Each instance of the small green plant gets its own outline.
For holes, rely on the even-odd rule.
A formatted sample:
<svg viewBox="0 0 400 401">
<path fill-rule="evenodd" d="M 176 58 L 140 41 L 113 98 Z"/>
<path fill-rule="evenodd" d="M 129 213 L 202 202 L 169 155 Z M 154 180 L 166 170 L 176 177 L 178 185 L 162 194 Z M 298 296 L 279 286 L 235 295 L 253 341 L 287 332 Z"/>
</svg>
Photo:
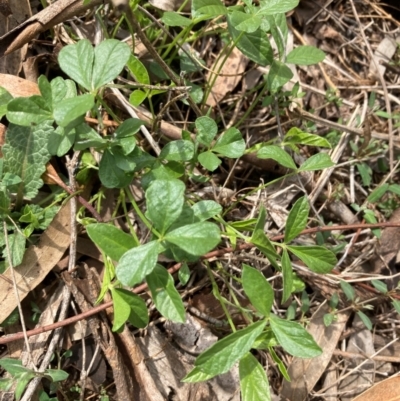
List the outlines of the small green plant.
<svg viewBox="0 0 400 401">
<path fill-rule="evenodd" d="M 137 105 L 166 90 L 150 87 L 150 76 L 143 64 L 132 54 L 128 45 L 110 38 L 94 48 L 87 39 L 64 47 L 59 54 L 59 66 L 71 79 L 58 77 L 49 82 L 43 75 L 38 82 L 41 95 L 15 99 L 2 88 L 0 96 L 5 101 L 0 110 L 9 122 L 1 167 L 0 216 L 13 230 L 16 215 L 21 226 L 8 236 L 13 245 L 13 266 L 21 262 L 27 237 L 35 231 L 46 227 L 57 210 L 58 198 L 47 208 L 22 204 L 34 198 L 43 184 L 41 177 L 50 158 L 63 156 L 72 150 L 81 152 L 81 168 L 76 177 L 84 184 L 92 172 L 97 175 L 104 188 L 121 188 L 118 203 L 124 210 L 130 231 L 129 235 L 112 224 L 96 222 L 80 213 L 80 219 L 92 241 L 99 247 L 104 256 L 105 272 L 99 302 L 109 290 L 114 304 L 113 331 L 119 331 L 127 321 L 137 327 L 145 327 L 149 321 L 147 306 L 141 297 L 128 290 L 143 282 L 147 283 L 155 306 L 165 318 L 185 323 L 185 309 L 172 275 L 157 261 L 161 254 L 181 264 L 179 279 L 184 285 L 191 275 L 188 264 L 198 260 L 216 247 L 225 236 L 235 245 L 240 241 L 250 243 L 264 254 L 274 268 L 281 273 L 283 282 L 282 302 L 286 302 L 293 292 L 304 290 L 304 285 L 293 272 L 291 258 L 300 259 L 309 269 L 321 274 L 329 272 L 337 262 L 333 252 L 320 245 L 310 246 L 299 245 L 294 242 L 308 224 L 310 209 L 306 195 L 297 200 L 289 213 L 283 242 L 272 242 L 265 233 L 266 210 L 261 207 L 257 218 L 244 222 L 228 222 L 221 204 L 210 200 L 199 200 L 187 193 L 187 182 L 205 183 L 210 179 L 210 173 L 216 171 L 226 159 L 238 159 L 246 153 L 255 152 L 259 158 L 271 159 L 288 169 L 290 175 L 327 168 L 334 165 L 326 152 L 318 151 L 298 166 L 294 160 L 293 153 L 299 153 L 301 146 L 330 148 L 329 141 L 294 127 L 275 141 L 257 144 L 248 150 L 240 130 L 234 127 L 221 131 L 217 122 L 209 116 L 198 116 L 194 122 L 195 135 L 183 129 L 181 139 L 167 142 L 159 155 L 150 154 L 139 145 L 137 135 L 144 122 L 133 117 L 121 122 L 109 109 L 103 98 L 105 88 L 127 67 L 126 73 L 134 76 L 143 86 L 131 93 L 130 104 Z M 241 277 L 237 277 L 253 308 L 244 311 L 250 323 L 239 331 L 227 315 L 233 333 L 219 341 L 196 359 L 195 367 L 183 380 L 187 382 L 198 382 L 226 372 L 238 361 L 242 394 L 245 401 L 270 399 L 268 380 L 263 368 L 250 350 L 263 349 L 268 351 L 286 379 L 290 379 L 274 348 L 279 346 L 295 357 L 311 358 L 321 354 L 320 348 L 301 324 L 281 318 L 272 313 L 274 290 L 262 273 L 247 264 L 243 264 Z M 195 24 L 208 19 L 226 18 L 231 39 L 229 47 L 235 46 L 256 63 L 270 68 L 259 96 L 280 110 L 300 95 L 296 86 L 291 92 L 281 90 L 293 76 L 288 64 L 307 65 L 322 61 L 324 53 L 310 46 L 300 46 L 286 54 L 286 41 L 288 30 L 284 13 L 294 8 L 299 0 L 246 2 L 241 6 L 226 7 L 218 0 L 193 0 L 191 19 L 172 12 L 164 13 L 162 20 L 165 25 L 184 27 L 177 39 L 183 41 Z M 120 126 L 102 136 L 84 121 L 87 113 L 102 123 L 100 111 L 105 106 Z M 127 203 L 150 233 L 143 244 L 139 241 L 127 215 Z M 17 364 L 8 363 L 20 383 L 18 389 L 19 396 L 28 382 L 36 373 Z M 134 177 L 139 179 L 145 192 L 144 205 L 137 204 L 128 187 Z M 192 90 L 189 95 L 198 103 L 206 97 L 191 84 Z M 270 42 L 269 33 L 277 44 L 278 56 L 274 55 Z M 90 201 L 101 207 L 101 191 Z M 45 374 L 59 380 L 63 376 L 48 369 Z M 302 314 L 306 313 L 307 300 L 304 294 Z M 99 155 L 98 163 L 92 155 L 93 151 Z M 195 55 L 186 55 L 196 64 Z M 15 198 L 15 203 L 9 202 L 11 193 Z M 164 57 L 172 50 L 168 46 Z"/>
<path fill-rule="evenodd" d="M 31 380 L 36 377 L 43 377 L 55 382 L 60 382 L 64 380 L 68 377 L 67 373 L 61 370 L 55 369 L 46 369 L 42 374 L 31 369 L 29 369 L 23 366 L 21 361 L 10 358 L 2 358 L 0 361 L 0 366 L 8 372 L 13 377 L 9 379 L 0 379 L 0 387 L 1 391 L 8 391 L 16 383 L 15 392 L 15 396 L 18 401 L 20 399 L 26 387 Z"/>
</svg>

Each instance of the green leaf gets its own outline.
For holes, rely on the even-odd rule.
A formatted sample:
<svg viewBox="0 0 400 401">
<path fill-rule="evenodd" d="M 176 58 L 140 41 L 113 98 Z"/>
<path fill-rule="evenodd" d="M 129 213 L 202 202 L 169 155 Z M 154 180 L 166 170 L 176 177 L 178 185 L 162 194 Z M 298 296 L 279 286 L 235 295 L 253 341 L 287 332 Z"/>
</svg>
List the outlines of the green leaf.
<svg viewBox="0 0 400 401">
<path fill-rule="evenodd" d="M 47 147 L 50 154 L 60 157 L 66 154 L 71 148 L 76 138 L 76 133 L 75 128 L 71 127 L 65 127 L 58 126 L 55 131 L 53 131 L 50 135 Z"/>
<path fill-rule="evenodd" d="M 298 170 L 299 172 L 304 171 L 311 171 L 320 170 L 331 167 L 335 165 L 332 161 L 329 155 L 325 153 L 317 153 L 309 158 L 300 166 Z"/>
<path fill-rule="evenodd" d="M 287 152 L 278 146 L 274 145 L 269 145 L 261 148 L 257 153 L 257 157 L 263 159 L 272 159 L 280 164 L 285 167 L 293 169 L 296 169 L 297 167 L 292 158 Z"/>
<path fill-rule="evenodd" d="M 129 100 L 130 104 L 137 107 L 148 97 L 148 93 L 145 92 L 141 90 L 134 90 L 130 95 Z"/>
<path fill-rule="evenodd" d="M 260 9 L 259 13 L 263 15 L 272 15 L 280 13 L 285 13 L 292 10 L 298 6 L 299 2 L 299 0 L 260 0 Z"/>
<path fill-rule="evenodd" d="M 214 120 L 206 116 L 196 118 L 195 125 L 197 130 L 196 141 L 206 146 L 210 146 L 212 141 L 216 135 L 218 131 L 218 127 Z"/>
<path fill-rule="evenodd" d="M 51 111 L 53 104 L 52 88 L 46 76 L 42 75 L 38 77 L 38 86 L 41 93 L 41 95 Z"/>
<path fill-rule="evenodd" d="M 271 401 L 269 382 L 265 371 L 261 364 L 257 360 L 249 351 L 239 360 L 239 369 L 240 385 L 242 401 Z"/>
<path fill-rule="evenodd" d="M 31 380 L 35 377 L 35 373 L 33 372 L 25 372 L 25 373 L 19 376 L 16 384 L 15 391 L 15 400 L 19 401 L 22 396 L 23 392 L 24 392 L 26 387 Z"/>
<path fill-rule="evenodd" d="M 281 263 L 282 267 L 283 288 L 282 299 L 282 303 L 286 302 L 289 298 L 293 290 L 293 271 L 291 263 L 290 258 L 286 249 L 284 249 L 282 255 Z"/>
<path fill-rule="evenodd" d="M 371 283 L 375 288 L 376 289 L 383 294 L 386 294 L 388 292 L 388 288 L 386 284 L 383 282 L 379 280 L 371 280 Z"/>
<path fill-rule="evenodd" d="M 264 316 L 268 317 L 270 314 L 274 299 L 274 292 L 272 287 L 261 272 L 256 269 L 249 266 L 243 263 L 242 276 L 242 281 L 243 289 L 245 293 L 249 299 L 251 303 L 256 309 L 260 313 Z"/>
<path fill-rule="evenodd" d="M 199 18 L 204 19 L 209 19 L 214 18 L 221 15 L 225 15 L 227 12 L 226 8 L 220 0 L 192 0 L 192 16 L 194 20 Z"/>
<path fill-rule="evenodd" d="M 309 269 L 315 272 L 325 274 L 323 273 L 328 273 L 333 269 L 337 262 L 337 260 L 333 252 L 321 246 L 300 246 L 288 245 L 287 249 L 295 255 L 306 264 Z"/>
<path fill-rule="evenodd" d="M 343 280 L 341 280 L 340 283 L 341 288 L 344 293 L 346 297 L 349 301 L 354 301 L 355 297 L 355 291 L 352 285 Z"/>
<path fill-rule="evenodd" d="M 7 112 L 7 106 L 9 102 L 13 99 L 13 97 L 5 88 L 1 87 L 0 88 L 0 118 L 2 118 Z"/>
<path fill-rule="evenodd" d="M 230 23 L 234 26 L 236 30 L 241 31 L 248 33 L 252 33 L 256 31 L 260 27 L 261 23 L 261 19 L 257 15 L 245 13 L 241 11 L 234 10 L 230 15 Z"/>
<path fill-rule="evenodd" d="M 323 61 L 325 57 L 325 53 L 321 50 L 313 46 L 306 45 L 304 46 L 299 46 L 291 51 L 287 56 L 286 61 L 287 63 L 299 65 L 309 65 L 316 64 Z"/>
<path fill-rule="evenodd" d="M 194 145 L 191 141 L 183 140 L 176 140 L 166 144 L 162 150 L 160 156 L 159 154 L 159 159 L 162 159 L 178 161 L 188 161 L 192 159 L 194 155 Z"/>
<path fill-rule="evenodd" d="M 157 309 L 165 318 L 178 323 L 184 323 L 186 319 L 184 306 L 180 295 L 175 287 L 173 278 L 163 266 L 157 264 L 153 271 L 145 278 L 151 292 L 153 301 Z"/>
<path fill-rule="evenodd" d="M 255 32 L 249 33 L 240 31 L 235 28 L 232 22 L 230 17 L 228 17 L 228 27 L 233 41 L 235 42 L 238 49 L 251 60 L 263 66 L 270 65 L 273 60 L 273 51 L 271 45 L 267 36 L 261 29 L 257 29 Z"/>
<path fill-rule="evenodd" d="M 100 163 L 99 168 L 99 177 L 103 185 L 108 188 L 121 188 L 129 184 L 133 178 L 133 174 L 129 174 L 117 166 L 115 155 L 108 149 L 103 153 Z"/>
<path fill-rule="evenodd" d="M 25 236 L 18 232 L 15 233 L 8 236 L 9 248 L 13 267 L 19 266 L 22 262 L 23 258 L 25 252 L 26 240 Z M 3 250 L 3 257 L 6 261 L 8 265 L 7 249 L 5 247 Z"/>
<path fill-rule="evenodd" d="M 237 158 L 241 157 L 244 153 L 246 146 L 241 134 L 237 129 L 232 127 L 227 130 L 224 134 L 219 137 L 212 149 L 213 152 L 217 153 L 230 158 Z"/>
<path fill-rule="evenodd" d="M 131 52 L 129 46 L 125 43 L 115 39 L 107 39 L 94 48 L 94 60 L 92 80 L 92 89 L 99 89 L 99 88 L 115 79 L 120 73 L 130 58 Z"/>
<path fill-rule="evenodd" d="M 183 286 L 187 284 L 190 278 L 191 273 L 187 263 L 182 263 L 182 265 L 178 272 L 178 276 L 180 284 Z"/>
<path fill-rule="evenodd" d="M 392 304 L 397 313 L 400 314 L 400 301 L 398 300 L 394 300 L 393 298 L 392 303 Z"/>
<path fill-rule="evenodd" d="M 184 183 L 178 180 L 155 180 L 146 191 L 147 209 L 146 215 L 154 224 L 156 229 L 163 235 L 171 225 L 180 215 L 183 207 L 185 187 Z"/>
<path fill-rule="evenodd" d="M 280 258 L 276 251 L 274 247 L 266 235 L 264 231 L 265 222 L 266 218 L 266 212 L 263 206 L 260 209 L 259 216 L 252 236 L 250 242 L 254 244 L 268 259 L 273 266 L 277 269 L 280 269 L 277 263 L 277 259 L 281 259 Z"/>
<path fill-rule="evenodd" d="M 43 184 L 41 177 L 46 169 L 46 164 L 50 159 L 50 155 L 47 149 L 48 138 L 53 129 L 51 123 L 47 122 L 35 126 L 26 127 L 10 124 L 7 130 L 6 139 L 6 143 L 2 149 L 4 160 L 3 172 L 14 174 L 21 178 L 21 182 L 14 188 L 10 188 L 10 191 L 17 193 L 17 198 L 25 197 L 31 199 L 37 195 L 39 189 Z"/>
<path fill-rule="evenodd" d="M 114 308 L 114 322 L 112 330 L 117 332 L 127 320 L 134 326 L 138 328 L 142 328 L 146 327 L 149 321 L 147 307 L 145 301 L 139 296 L 127 290 L 118 288 L 111 289 Z"/>
<path fill-rule="evenodd" d="M 90 91 L 92 88 L 92 75 L 94 56 L 94 50 L 89 40 L 85 39 L 78 42 L 78 43 L 65 46 L 60 52 L 58 58 L 60 68 L 71 78 L 84 88 Z"/>
<path fill-rule="evenodd" d="M 176 26 L 181 27 L 190 26 L 192 23 L 191 19 L 186 18 L 175 12 L 167 11 L 163 13 L 161 20 L 165 25 L 174 27 Z"/>
<path fill-rule="evenodd" d="M 47 105 L 42 96 L 32 96 L 25 98 L 16 98 L 10 101 L 7 105 L 7 112 L 6 114 L 8 121 L 17 125 L 29 127 L 33 124 L 37 125 L 42 123 L 48 120 L 53 120 L 50 105 Z"/>
<path fill-rule="evenodd" d="M 141 282 L 154 268 L 156 264 L 158 255 L 158 242 L 152 241 L 148 243 L 129 250 L 121 257 L 116 270 L 116 275 L 123 285 L 131 287 Z"/>
<path fill-rule="evenodd" d="M 305 228 L 307 224 L 308 217 L 310 209 L 307 197 L 304 196 L 296 201 L 289 214 L 286 222 L 284 242 L 288 243 L 298 236 Z"/>
<path fill-rule="evenodd" d="M 277 60 L 273 60 L 271 67 L 268 73 L 267 78 L 268 89 L 273 93 L 275 93 L 293 78 L 293 73 L 287 65 Z"/>
<path fill-rule="evenodd" d="M 0 366 L 8 372 L 12 376 L 17 376 L 30 371 L 31 370 L 22 365 L 22 361 L 16 359 L 10 358 L 1 358 L 0 361 Z"/>
<path fill-rule="evenodd" d="M 358 311 L 357 314 L 368 330 L 372 330 L 373 326 L 371 321 L 368 316 L 361 311 Z"/>
<path fill-rule="evenodd" d="M 214 154 L 210 151 L 206 151 L 198 155 L 198 160 L 203 167 L 210 171 L 213 171 L 218 168 L 218 166 L 221 164 L 221 160 Z"/>
<path fill-rule="evenodd" d="M 119 261 L 123 254 L 134 247 L 138 246 L 135 239 L 130 235 L 124 232 L 113 225 L 102 223 L 96 223 L 94 224 L 90 224 L 86 226 L 87 233 L 92 241 L 108 256 L 115 261 Z"/>
<path fill-rule="evenodd" d="M 8 193 L 5 189 L 1 189 L 0 187 L 0 217 L 1 219 L 5 219 L 8 215 L 10 210 L 10 197 Z"/>
<path fill-rule="evenodd" d="M 400 185 L 396 184 L 391 184 L 388 189 L 390 191 L 397 195 L 400 195 Z"/>
<path fill-rule="evenodd" d="M 222 208 L 220 204 L 214 201 L 210 200 L 203 200 L 205 201 L 200 201 L 193 205 L 191 208 L 194 215 L 199 221 L 204 221 L 209 219 L 221 213 L 222 212 Z"/>
<path fill-rule="evenodd" d="M 371 203 L 375 203 L 375 202 L 379 201 L 380 198 L 387 193 L 388 190 L 390 185 L 387 183 L 384 184 L 378 187 L 371 192 L 367 198 L 367 201 Z"/>
<path fill-rule="evenodd" d="M 200 382 L 208 380 L 214 377 L 215 375 L 202 372 L 198 367 L 194 367 L 181 381 L 181 382 L 192 383 Z"/>
<path fill-rule="evenodd" d="M 142 120 L 135 118 L 130 118 L 128 119 L 127 119 L 116 129 L 115 133 L 115 137 L 119 139 L 124 138 L 130 137 L 136 134 L 140 129 L 140 127 L 144 125 L 144 123 Z"/>
<path fill-rule="evenodd" d="M 302 131 L 296 127 L 294 127 L 289 130 L 285 136 L 284 141 L 285 143 L 289 144 L 314 146 L 318 147 L 331 148 L 331 145 L 328 140 L 318 135 L 308 133 Z"/>
<path fill-rule="evenodd" d="M 265 321 L 261 321 L 251 324 L 245 328 L 229 335 L 213 345 L 199 356 L 194 363 L 196 368 L 212 377 L 221 374 L 228 372 L 238 360 L 239 360 L 251 349 L 254 342 L 264 329 L 265 325 Z"/>
<path fill-rule="evenodd" d="M 150 83 L 150 79 L 147 70 L 143 64 L 136 56 L 132 55 L 131 54 L 127 63 L 127 66 L 134 78 L 135 78 L 136 82 L 147 85 L 151 84 Z M 147 96 L 146 92 L 144 96 Z"/>
<path fill-rule="evenodd" d="M 46 376 L 50 377 L 53 382 L 57 382 L 66 380 L 68 378 L 69 374 L 66 372 L 60 369 L 46 369 L 45 372 Z"/>
<path fill-rule="evenodd" d="M 217 225 L 209 222 L 201 222 L 183 226 L 172 231 L 166 234 L 164 240 L 177 246 L 181 249 L 190 254 L 196 256 L 202 256 L 217 246 L 220 241 L 220 231 Z"/>
<path fill-rule="evenodd" d="M 54 118 L 59 126 L 65 127 L 79 117 L 84 116 L 86 112 L 90 110 L 94 105 L 94 96 L 90 94 L 85 94 L 73 98 L 65 99 L 61 102 L 55 105 L 54 110 Z"/>
<path fill-rule="evenodd" d="M 321 355 L 322 351 L 320 347 L 316 343 L 310 334 L 298 323 L 278 318 L 272 314 L 270 317 L 270 325 L 280 345 L 290 354 L 296 357 L 303 358 L 312 358 Z"/>
</svg>

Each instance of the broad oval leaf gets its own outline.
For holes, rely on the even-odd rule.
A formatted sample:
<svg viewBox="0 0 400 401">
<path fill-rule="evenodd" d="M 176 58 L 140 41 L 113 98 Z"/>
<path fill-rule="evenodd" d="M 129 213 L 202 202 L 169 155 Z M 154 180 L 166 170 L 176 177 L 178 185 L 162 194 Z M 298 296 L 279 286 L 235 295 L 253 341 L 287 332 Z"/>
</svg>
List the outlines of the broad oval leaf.
<svg viewBox="0 0 400 401">
<path fill-rule="evenodd" d="M 44 122 L 50 120 L 54 120 L 50 109 L 44 101 L 44 99 L 40 96 L 32 96 L 25 98 L 16 98 L 8 102 L 7 107 L 7 112 L 6 114 L 8 121 L 17 125 L 29 127 L 33 124 L 40 124 Z"/>
<path fill-rule="evenodd" d="M 274 292 L 272 287 L 261 272 L 256 269 L 249 266 L 243 263 L 242 279 L 242 283 L 244 291 L 251 303 L 256 309 L 260 313 L 264 316 L 268 317 L 270 314 L 274 299 Z"/>
<path fill-rule="evenodd" d="M 299 235 L 306 227 L 310 208 L 307 197 L 303 195 L 303 197 L 297 200 L 291 210 L 286 221 L 284 242 L 287 243 L 291 241 Z"/>
<path fill-rule="evenodd" d="M 309 158 L 299 167 L 298 171 L 312 171 L 319 170 L 331 167 L 335 165 L 328 154 L 324 153 L 317 153 Z"/>
<path fill-rule="evenodd" d="M 217 246 L 220 241 L 220 231 L 217 225 L 209 222 L 201 222 L 183 226 L 172 231 L 166 234 L 164 238 L 166 242 L 172 243 L 191 255 L 198 256 L 202 256 Z"/>
<path fill-rule="evenodd" d="M 309 65 L 318 63 L 323 61 L 325 57 L 325 53 L 321 50 L 313 46 L 306 45 L 304 46 L 299 46 L 291 51 L 287 56 L 286 61 L 288 63 L 299 65 Z"/>
<path fill-rule="evenodd" d="M 151 292 L 153 301 L 157 309 L 165 318 L 178 323 L 185 323 L 186 319 L 184 306 L 180 295 L 175 287 L 173 278 L 167 270 L 163 266 L 157 265 L 156 266 L 153 271 L 145 278 Z"/>
<path fill-rule="evenodd" d="M 63 100 L 54 106 L 54 118 L 57 124 L 62 127 L 65 127 L 79 117 L 82 116 L 94 106 L 94 96 L 90 94 L 85 94 L 72 98 L 68 98 Z"/>
<path fill-rule="evenodd" d="M 239 50 L 253 61 L 263 66 L 270 65 L 273 60 L 273 51 L 269 40 L 265 32 L 260 29 L 258 29 L 252 33 L 242 32 L 236 29 L 231 21 L 231 17 L 228 17 L 228 27 L 231 34 L 232 38 Z"/>
<path fill-rule="evenodd" d="M 127 119 L 116 129 L 115 134 L 116 138 L 121 139 L 119 138 L 124 138 L 132 136 L 138 132 L 140 128 L 145 123 L 141 120 L 136 118 L 131 118 Z"/>
<path fill-rule="evenodd" d="M 177 161 L 188 161 L 192 159 L 194 154 L 194 145 L 191 141 L 183 140 L 176 140 L 170 142 L 165 145 L 161 152 L 159 156 L 160 159 L 172 160 Z"/>
<path fill-rule="evenodd" d="M 219 137 L 212 149 L 212 151 L 227 157 L 232 158 L 237 158 L 241 157 L 244 153 L 246 145 L 239 130 L 238 130 L 234 127 L 230 128 L 223 134 Z"/>
<path fill-rule="evenodd" d="M 196 119 L 195 124 L 197 130 L 196 141 L 206 146 L 210 146 L 212 141 L 216 135 L 218 131 L 217 125 L 215 121 L 209 117 L 205 116 Z"/>
<path fill-rule="evenodd" d="M 165 11 L 163 15 L 161 19 L 161 20 L 165 25 L 174 27 L 175 26 L 183 27 L 184 26 L 189 26 L 193 23 L 190 19 L 185 17 L 181 15 L 176 12 L 169 11 Z"/>
<path fill-rule="evenodd" d="M 299 4 L 299 0 L 260 0 L 260 9 L 259 14 L 264 15 L 271 15 L 285 13 L 294 9 Z"/>
<path fill-rule="evenodd" d="M 239 364 L 240 389 L 241 391 L 242 401 L 270 401 L 270 391 L 269 382 L 265 371 L 261 364 L 257 360 L 249 351 L 240 359 Z"/>
<path fill-rule="evenodd" d="M 290 354 L 296 357 L 303 358 L 312 358 L 321 355 L 322 351 L 321 349 L 308 332 L 299 324 L 295 322 L 281 319 L 271 314 L 270 319 L 270 326 L 280 345 Z"/>
<path fill-rule="evenodd" d="M 88 234 L 90 238 L 103 252 L 113 260 L 118 261 L 124 253 L 138 245 L 133 237 L 114 226 L 114 225 L 102 223 L 88 224 L 86 228 Z"/>
<path fill-rule="evenodd" d="M 175 180 L 155 180 L 146 191 L 147 209 L 146 215 L 154 224 L 156 229 L 163 235 L 171 225 L 180 215 L 183 207 L 185 186 L 183 182 L 173 179 Z"/>
<path fill-rule="evenodd" d="M 244 329 L 235 332 L 220 340 L 200 355 L 196 360 L 194 364 L 200 371 L 213 376 L 228 372 L 236 362 L 244 356 L 252 347 L 254 342 L 264 329 L 266 322 L 264 321 L 259 321 L 259 322 L 251 324 Z"/>
<path fill-rule="evenodd" d="M 293 73 L 288 66 L 278 60 L 274 60 L 271 65 L 270 69 L 267 76 L 267 81 L 268 89 L 273 93 L 275 93 L 293 78 Z"/>
<path fill-rule="evenodd" d="M 214 201 L 210 200 L 203 200 L 205 201 L 200 201 L 194 204 L 191 208 L 195 218 L 196 218 L 200 221 L 204 221 L 209 219 L 221 213 L 222 212 L 222 208 L 220 204 Z"/>
<path fill-rule="evenodd" d="M 117 277 L 123 285 L 131 287 L 141 282 L 154 268 L 157 262 L 158 252 L 158 244 L 156 241 L 152 241 L 146 244 L 141 245 L 128 251 L 121 257 L 116 270 L 116 275 Z"/>
<path fill-rule="evenodd" d="M 337 262 L 337 260 L 334 253 L 327 249 L 321 246 L 300 246 L 288 245 L 287 249 L 295 255 L 306 264 L 307 267 L 311 270 L 318 273 L 329 273 L 333 269 Z"/>
<path fill-rule="evenodd" d="M 221 15 L 225 15 L 227 12 L 226 8 L 220 0 L 192 0 L 192 17 L 195 18 L 208 19 L 216 17 Z"/>
<path fill-rule="evenodd" d="M 129 174 L 120 168 L 118 167 L 116 158 L 110 150 L 106 149 L 103 154 L 100 162 L 99 169 L 99 177 L 101 182 L 105 187 L 110 188 L 121 188 L 127 185 L 132 181 L 133 173 Z"/>
<path fill-rule="evenodd" d="M 99 89 L 99 88 L 115 79 L 121 72 L 128 61 L 131 54 L 130 48 L 126 43 L 113 39 L 108 39 L 99 44 L 94 51 L 94 60 L 92 80 L 92 89 Z"/>
<path fill-rule="evenodd" d="M 232 24 L 236 30 L 251 33 L 255 32 L 259 28 L 261 24 L 261 18 L 253 14 L 244 13 L 244 12 L 234 10 L 230 15 L 230 20 Z"/>
<path fill-rule="evenodd" d="M 293 169 L 296 169 L 297 167 L 292 158 L 287 152 L 278 146 L 274 145 L 269 145 L 261 148 L 257 153 L 257 157 L 263 159 L 272 159 L 280 164 L 285 167 Z"/>
<path fill-rule="evenodd" d="M 78 43 L 65 46 L 59 53 L 58 59 L 61 69 L 71 78 L 84 88 L 90 91 L 92 88 L 92 75 L 94 55 L 94 50 L 89 40 L 85 39 L 78 42 Z"/>
<path fill-rule="evenodd" d="M 203 167 L 210 171 L 213 171 L 218 168 L 218 167 L 221 163 L 221 161 L 215 154 L 210 151 L 206 151 L 198 155 L 198 160 Z"/>
<path fill-rule="evenodd" d="M 127 305 L 129 312 L 123 324 L 128 320 L 132 325 L 138 328 L 142 328 L 146 327 L 149 321 L 148 312 L 146 304 L 144 300 L 139 296 L 127 290 L 119 288 L 115 288 L 112 292 L 114 307 L 114 324 L 113 331 L 117 331 L 121 325 L 118 328 L 116 325 L 116 320 L 120 325 L 120 321 L 117 321 L 117 316 L 119 313 L 119 307 L 121 306 L 123 310 L 123 316 L 126 315 L 125 311 Z M 124 303 L 126 306 L 123 306 Z"/>
</svg>

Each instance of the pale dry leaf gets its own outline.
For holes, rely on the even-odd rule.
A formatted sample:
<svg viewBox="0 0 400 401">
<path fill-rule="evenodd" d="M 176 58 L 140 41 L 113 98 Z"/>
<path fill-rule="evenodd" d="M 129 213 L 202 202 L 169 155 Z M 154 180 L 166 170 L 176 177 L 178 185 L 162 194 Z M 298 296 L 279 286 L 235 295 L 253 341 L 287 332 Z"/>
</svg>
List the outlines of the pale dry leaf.
<svg viewBox="0 0 400 401">
<path fill-rule="evenodd" d="M 27 296 L 27 294 L 43 281 L 44 277 L 48 274 L 61 258 L 68 247 L 70 242 L 70 207 L 68 203 L 62 207 L 47 229 L 41 235 L 38 245 L 32 245 L 26 250 L 22 264 L 14 268 L 15 272 L 17 286 L 19 293 L 19 297 L 21 301 Z M 5 320 L 17 306 L 17 303 L 13 288 L 11 271 L 8 268 L 2 276 L 6 279 L 0 278 L 0 302 L 1 306 L 0 313 L 0 322 Z"/>
<path fill-rule="evenodd" d="M 308 395 L 322 375 L 327 367 L 348 319 L 350 315 L 350 311 L 340 312 L 337 313 L 337 319 L 328 327 L 324 326 L 323 316 L 329 312 L 329 308 L 325 303 L 313 315 L 307 329 L 324 352 L 319 357 L 308 359 L 294 358 L 288 369 L 288 373 L 291 378 L 291 383 L 284 380 L 281 395 L 283 399 L 287 399 L 293 401 L 301 401 L 306 399 Z"/>
<path fill-rule="evenodd" d="M 212 89 L 206 101 L 207 106 L 213 107 L 225 97 L 227 93 L 232 91 L 242 79 L 242 73 L 244 72 L 249 60 L 235 47 L 226 60 L 226 54 L 220 54 L 216 60 L 210 68 L 214 72 L 220 72 L 214 83 L 215 73 L 208 72 L 206 79 L 209 85 L 212 85 Z M 224 63 L 221 69 L 221 62 L 225 62 Z"/>
<path fill-rule="evenodd" d="M 380 382 L 375 385 L 363 393 L 352 400 L 353 401 L 400 401 L 400 376 L 395 376 Z"/>
<path fill-rule="evenodd" d="M 7 74 L 0 74 L 0 86 L 5 88 L 13 97 L 25 97 L 35 95 L 39 95 L 40 93 L 39 89 L 37 84 L 29 81 L 28 80 L 11 75 Z"/>
<path fill-rule="evenodd" d="M 376 64 L 378 67 L 379 73 L 382 77 L 386 70 L 386 66 L 382 64 L 382 62 L 387 63 L 391 60 L 395 53 L 399 43 L 400 43 L 400 36 L 397 36 L 394 40 L 391 36 L 386 36 L 380 43 L 376 49 L 373 56 L 374 59 L 371 60 L 369 70 L 370 74 L 376 75 L 377 71 Z"/>
</svg>

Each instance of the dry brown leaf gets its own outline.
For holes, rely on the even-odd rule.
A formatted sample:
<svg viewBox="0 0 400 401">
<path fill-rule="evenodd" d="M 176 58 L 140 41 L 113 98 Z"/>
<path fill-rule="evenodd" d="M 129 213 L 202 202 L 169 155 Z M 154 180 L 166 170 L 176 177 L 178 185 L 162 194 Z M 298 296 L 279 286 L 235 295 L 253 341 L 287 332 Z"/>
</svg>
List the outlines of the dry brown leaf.
<svg viewBox="0 0 400 401">
<path fill-rule="evenodd" d="M 379 44 L 375 51 L 373 57 L 375 59 L 371 60 L 369 70 L 370 74 L 375 75 L 377 72 L 377 65 L 380 75 L 383 76 L 386 70 L 386 66 L 380 63 L 382 62 L 387 63 L 391 60 L 395 53 L 399 43 L 400 43 L 400 36 L 397 36 L 394 40 L 391 36 L 386 36 Z"/>
<path fill-rule="evenodd" d="M 353 401 L 400 401 L 400 376 L 395 376 L 380 382 L 360 395 L 353 399 Z"/>
<path fill-rule="evenodd" d="M 221 54 L 218 57 L 211 67 L 211 71 L 218 72 L 222 62 L 224 62 L 219 75 L 213 84 L 212 89 L 206 101 L 207 106 L 213 107 L 224 98 L 226 94 L 234 89 L 242 79 L 242 73 L 244 72 L 249 60 L 235 47 L 224 63 L 225 55 Z M 215 77 L 214 73 L 209 72 L 206 78 L 208 83 L 211 84 Z"/>
<path fill-rule="evenodd" d="M 13 97 L 23 97 L 35 95 L 39 95 L 40 93 L 39 89 L 37 84 L 15 76 L 7 74 L 0 74 L 0 86 L 5 88 Z"/>
<path fill-rule="evenodd" d="M 308 359 L 294 358 L 288 369 L 288 373 L 291 378 L 291 383 L 284 380 L 281 394 L 281 398 L 293 401 L 301 401 L 306 399 L 308 395 L 324 372 L 331 359 L 333 352 L 334 351 L 348 319 L 350 315 L 349 311 L 337 313 L 337 320 L 328 327 L 324 326 L 323 316 L 330 311 L 327 305 L 322 305 L 313 316 L 307 329 L 324 352 L 319 357 Z"/>
<path fill-rule="evenodd" d="M 70 209 L 69 204 L 62 207 L 47 229 L 41 234 L 39 242 L 37 246 L 30 246 L 26 251 L 22 263 L 14 269 L 19 293 L 19 297 L 21 301 L 26 297 L 29 292 L 42 282 L 44 277 L 48 274 L 60 259 L 69 245 L 70 241 Z M 12 278 L 10 268 L 0 278 L 0 302 L 1 306 L 0 313 L 0 322 L 7 318 L 17 306 L 17 302 L 14 293 L 12 282 Z"/>
</svg>

